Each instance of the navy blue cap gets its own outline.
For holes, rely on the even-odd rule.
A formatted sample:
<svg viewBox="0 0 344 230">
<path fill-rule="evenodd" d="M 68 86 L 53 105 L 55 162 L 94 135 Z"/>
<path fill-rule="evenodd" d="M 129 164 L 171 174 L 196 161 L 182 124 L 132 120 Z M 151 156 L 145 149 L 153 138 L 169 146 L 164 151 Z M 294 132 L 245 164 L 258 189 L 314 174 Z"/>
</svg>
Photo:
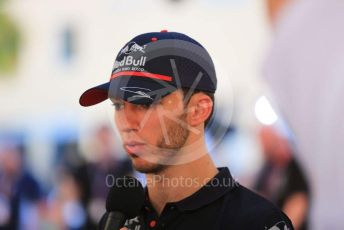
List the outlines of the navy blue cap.
<svg viewBox="0 0 344 230">
<path fill-rule="evenodd" d="M 82 106 L 90 106 L 101 102 L 109 98 L 119 98 L 135 104 L 149 104 L 163 97 L 180 88 L 187 88 L 214 93 L 216 89 L 217 83 L 216 75 L 214 65 L 210 56 L 204 47 L 199 43 L 185 34 L 163 30 L 160 32 L 154 32 L 142 34 L 137 36 L 124 45 L 118 54 L 114 64 L 109 82 L 97 86 L 87 90 L 81 96 L 79 101 Z"/>
</svg>

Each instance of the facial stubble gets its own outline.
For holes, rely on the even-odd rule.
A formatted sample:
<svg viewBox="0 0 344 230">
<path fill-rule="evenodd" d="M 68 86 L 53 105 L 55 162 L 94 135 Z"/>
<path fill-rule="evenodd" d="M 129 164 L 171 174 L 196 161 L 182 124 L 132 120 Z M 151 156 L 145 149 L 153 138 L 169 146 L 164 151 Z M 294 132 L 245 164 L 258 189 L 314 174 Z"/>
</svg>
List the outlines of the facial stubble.
<svg viewBox="0 0 344 230">
<path fill-rule="evenodd" d="M 181 149 L 185 144 L 188 138 L 190 131 L 186 126 L 185 128 L 186 122 L 186 114 L 183 114 L 178 117 L 177 121 L 173 121 L 171 120 L 165 121 L 166 128 L 167 132 L 167 136 L 162 133 L 159 139 L 158 138 L 157 144 L 151 154 L 154 154 L 153 158 L 157 160 L 157 162 L 147 161 L 149 163 L 146 165 L 141 167 L 137 165 L 133 164 L 134 168 L 141 173 L 145 173 L 156 174 L 163 171 L 169 166 L 169 162 L 173 162 L 173 159 L 179 154 Z"/>
</svg>

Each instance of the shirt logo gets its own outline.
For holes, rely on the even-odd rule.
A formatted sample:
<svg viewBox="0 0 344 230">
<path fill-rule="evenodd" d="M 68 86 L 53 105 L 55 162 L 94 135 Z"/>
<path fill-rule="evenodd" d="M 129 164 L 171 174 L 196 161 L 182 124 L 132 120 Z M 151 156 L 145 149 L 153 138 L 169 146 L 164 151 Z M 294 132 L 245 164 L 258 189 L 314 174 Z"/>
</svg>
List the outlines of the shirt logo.
<svg viewBox="0 0 344 230">
<path fill-rule="evenodd" d="M 125 225 L 123 225 L 129 229 L 127 230 L 139 230 L 143 229 L 140 219 L 137 217 L 135 218 L 126 220 Z"/>
<path fill-rule="evenodd" d="M 264 228 L 267 230 L 290 230 L 287 226 L 287 224 L 283 221 L 279 221 L 281 222 L 278 222 L 273 226 L 272 227 L 267 229 L 267 227 Z"/>
<path fill-rule="evenodd" d="M 135 42 L 130 42 L 129 44 L 120 51 L 120 55 L 123 54 L 129 54 L 133 52 L 137 52 L 138 51 L 142 53 L 145 53 L 144 48 L 145 50 L 146 45 L 142 46 L 139 45 Z"/>
</svg>

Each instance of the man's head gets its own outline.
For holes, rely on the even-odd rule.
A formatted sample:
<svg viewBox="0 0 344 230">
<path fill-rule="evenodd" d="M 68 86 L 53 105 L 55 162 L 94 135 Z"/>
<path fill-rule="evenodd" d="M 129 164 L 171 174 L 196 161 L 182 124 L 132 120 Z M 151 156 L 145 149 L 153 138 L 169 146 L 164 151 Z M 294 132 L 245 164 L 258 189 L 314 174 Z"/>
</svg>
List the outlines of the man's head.
<svg viewBox="0 0 344 230">
<path fill-rule="evenodd" d="M 115 106 L 115 121 L 123 141 L 123 144 L 133 161 L 134 167 L 138 170 L 144 172 L 160 171 L 165 165 L 172 164 L 183 148 L 203 138 L 204 132 L 204 123 L 209 121 L 213 111 L 214 95 L 217 83 L 214 65 L 208 53 L 203 46 L 193 39 L 183 34 L 172 32 L 162 31 L 157 33 L 150 33 L 139 35 L 127 43 L 118 53 L 109 82 L 87 90 L 80 98 L 80 104 L 84 106 L 93 105 L 110 98 Z"/>
</svg>

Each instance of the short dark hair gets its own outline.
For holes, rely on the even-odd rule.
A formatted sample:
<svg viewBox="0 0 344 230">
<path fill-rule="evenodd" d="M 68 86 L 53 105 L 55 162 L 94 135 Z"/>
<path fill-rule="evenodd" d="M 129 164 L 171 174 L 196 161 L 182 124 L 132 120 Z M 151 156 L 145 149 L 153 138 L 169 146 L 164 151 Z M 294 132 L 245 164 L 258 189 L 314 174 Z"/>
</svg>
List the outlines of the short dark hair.
<svg viewBox="0 0 344 230">
<path fill-rule="evenodd" d="M 196 89 L 195 88 L 190 96 L 186 102 L 185 100 L 185 107 L 188 104 L 192 96 L 198 93 L 202 93 L 206 95 L 211 99 L 213 103 L 212 110 L 210 115 L 204 123 L 204 128 L 206 128 L 213 116 L 215 104 L 215 100 L 214 93 L 209 92 Z M 188 93 L 190 89 L 188 88 L 182 88 L 183 96 L 185 97 Z"/>
</svg>

